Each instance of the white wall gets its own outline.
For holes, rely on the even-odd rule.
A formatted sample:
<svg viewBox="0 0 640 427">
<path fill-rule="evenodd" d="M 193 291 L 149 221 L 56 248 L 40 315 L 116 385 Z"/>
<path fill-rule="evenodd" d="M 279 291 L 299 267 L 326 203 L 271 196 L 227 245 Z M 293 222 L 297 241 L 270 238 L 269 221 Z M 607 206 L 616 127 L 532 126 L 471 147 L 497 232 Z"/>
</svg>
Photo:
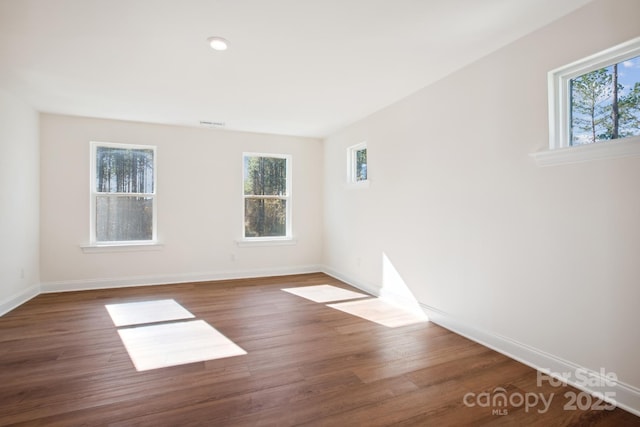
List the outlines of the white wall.
<svg viewBox="0 0 640 427">
<path fill-rule="evenodd" d="M 333 274 L 378 291 L 388 283 L 383 283 L 383 253 L 418 301 L 463 325 L 586 368 L 616 373 L 624 383 L 640 389 L 640 336 L 638 332 L 640 314 L 640 157 L 544 168 L 537 167 L 528 154 L 548 147 L 547 72 L 553 69 L 640 35 L 640 2 L 633 0 L 600 0 L 512 44 L 409 97 L 333 135 L 325 141 L 325 233 L 324 262 Z M 371 186 L 366 190 L 345 190 L 346 147 L 367 140 Z"/>
<path fill-rule="evenodd" d="M 283 273 L 316 269 L 321 257 L 322 237 L 322 145 L 320 140 L 216 130 L 147 124 L 43 114 L 41 118 L 42 179 L 41 242 L 41 277 L 43 290 L 86 288 L 103 286 L 220 278 Z M 89 240 L 89 141 L 157 145 L 158 237 L 164 248 L 159 251 L 112 253 L 83 253 L 80 248 Z M 293 232 L 298 241 L 296 246 L 256 247 L 238 247 L 236 243 L 242 232 L 242 151 L 293 154 Z"/>
<path fill-rule="evenodd" d="M 0 89 L 0 315 L 38 293 L 39 273 L 39 162 L 38 114 L 24 102 L 7 91 Z"/>
</svg>

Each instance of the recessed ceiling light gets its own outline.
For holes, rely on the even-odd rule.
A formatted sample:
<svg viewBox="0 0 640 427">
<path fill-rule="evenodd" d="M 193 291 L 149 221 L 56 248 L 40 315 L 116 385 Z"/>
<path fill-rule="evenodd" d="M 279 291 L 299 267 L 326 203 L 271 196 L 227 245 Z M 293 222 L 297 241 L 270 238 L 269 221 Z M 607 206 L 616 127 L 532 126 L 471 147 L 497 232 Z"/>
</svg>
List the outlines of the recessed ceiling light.
<svg viewBox="0 0 640 427">
<path fill-rule="evenodd" d="M 211 37 L 207 39 L 212 49 L 219 51 L 223 51 L 227 49 L 228 47 L 228 41 L 225 39 L 221 37 Z"/>
</svg>

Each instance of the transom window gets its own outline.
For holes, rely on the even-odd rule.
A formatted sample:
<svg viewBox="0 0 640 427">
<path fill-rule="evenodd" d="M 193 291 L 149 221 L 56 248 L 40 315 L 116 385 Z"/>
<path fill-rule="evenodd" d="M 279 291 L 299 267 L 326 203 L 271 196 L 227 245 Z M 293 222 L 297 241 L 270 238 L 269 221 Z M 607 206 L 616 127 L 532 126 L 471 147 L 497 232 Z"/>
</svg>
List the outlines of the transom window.
<svg viewBox="0 0 640 427">
<path fill-rule="evenodd" d="M 156 237 L 156 147 L 150 146 L 92 142 L 91 147 L 91 240 L 92 244 L 107 244 L 111 245 L 156 242 Z"/>
<path fill-rule="evenodd" d="M 243 235 L 246 240 L 253 240 L 286 239 L 291 237 L 291 155 L 244 153 L 243 158 L 243 181 L 244 207 Z"/>
</svg>

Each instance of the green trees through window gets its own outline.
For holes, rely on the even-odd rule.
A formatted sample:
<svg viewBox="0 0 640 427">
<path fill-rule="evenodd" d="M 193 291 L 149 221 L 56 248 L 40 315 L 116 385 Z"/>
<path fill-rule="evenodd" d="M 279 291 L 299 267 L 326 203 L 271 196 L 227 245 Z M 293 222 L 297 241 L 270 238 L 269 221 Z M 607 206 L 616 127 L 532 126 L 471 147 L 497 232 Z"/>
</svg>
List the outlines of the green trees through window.
<svg viewBox="0 0 640 427">
<path fill-rule="evenodd" d="M 347 183 L 352 184 L 367 184 L 368 178 L 367 146 L 366 141 L 347 148 Z"/>
<path fill-rule="evenodd" d="M 355 168 L 355 179 L 357 182 L 362 181 L 367 181 L 367 148 L 365 147 L 360 149 L 355 152 L 356 157 L 355 162 L 356 163 Z"/>
<path fill-rule="evenodd" d="M 571 145 L 580 145 L 640 135 L 640 56 L 633 58 L 582 75 L 570 80 L 571 108 Z"/>
<path fill-rule="evenodd" d="M 94 173 L 95 185 L 93 193 L 94 202 L 95 242 L 153 241 L 153 226 L 154 222 L 153 207 L 155 194 L 154 181 L 154 156 L 155 152 L 153 148 L 146 149 L 131 148 L 109 145 L 97 145 L 95 149 L 95 168 Z"/>
<path fill-rule="evenodd" d="M 290 199 L 288 177 L 288 156 L 275 156 L 244 154 L 244 238 L 269 237 L 286 237 L 289 221 L 288 216 Z"/>
</svg>

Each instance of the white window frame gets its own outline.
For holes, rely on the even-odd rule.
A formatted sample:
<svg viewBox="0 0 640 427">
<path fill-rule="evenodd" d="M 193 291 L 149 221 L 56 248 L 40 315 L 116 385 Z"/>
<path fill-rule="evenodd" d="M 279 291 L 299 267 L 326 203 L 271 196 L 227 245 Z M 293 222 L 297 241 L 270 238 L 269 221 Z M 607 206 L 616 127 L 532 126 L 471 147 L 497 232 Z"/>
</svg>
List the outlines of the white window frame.
<svg viewBox="0 0 640 427">
<path fill-rule="evenodd" d="M 366 141 L 347 148 L 347 186 L 351 188 L 368 188 L 370 178 L 369 171 L 369 155 L 367 143 Z M 367 179 L 363 180 L 358 180 L 357 167 L 357 152 L 364 149 L 367 150 Z"/>
<path fill-rule="evenodd" d="M 585 74 L 640 55 L 640 37 L 639 37 L 551 71 L 548 74 L 549 124 L 549 150 L 531 154 L 539 165 L 544 166 L 566 164 L 602 159 L 635 156 L 640 155 L 640 136 L 631 137 L 576 146 L 571 146 L 570 103 L 570 80 Z"/>
<path fill-rule="evenodd" d="M 292 213 L 292 199 L 292 155 L 286 154 L 265 153 L 251 152 L 242 152 L 242 190 L 242 238 L 238 241 L 238 245 L 267 243 L 284 244 L 295 243 L 292 232 L 293 228 Z M 244 162 L 246 156 L 251 157 L 265 157 L 282 159 L 286 159 L 286 196 L 256 196 L 244 194 L 244 184 L 245 180 L 244 171 Z M 274 236 L 246 237 L 245 222 L 245 200 L 249 198 L 281 199 L 286 201 L 286 211 L 285 209 L 286 221 L 285 228 L 286 236 Z"/>
<path fill-rule="evenodd" d="M 138 246 L 145 246 L 154 245 L 159 247 L 157 236 L 157 147 L 149 145 L 127 144 L 106 142 L 90 141 L 90 148 L 90 242 L 89 246 L 83 247 L 84 252 L 96 252 L 91 248 L 122 248 L 126 249 Z M 96 191 L 96 156 L 98 147 L 109 147 L 127 149 L 136 149 L 153 150 L 153 193 L 104 193 Z M 120 241 L 97 241 L 96 230 L 96 201 L 98 196 L 107 194 L 121 196 L 132 196 L 149 197 L 153 199 L 152 220 L 152 240 Z"/>
</svg>

